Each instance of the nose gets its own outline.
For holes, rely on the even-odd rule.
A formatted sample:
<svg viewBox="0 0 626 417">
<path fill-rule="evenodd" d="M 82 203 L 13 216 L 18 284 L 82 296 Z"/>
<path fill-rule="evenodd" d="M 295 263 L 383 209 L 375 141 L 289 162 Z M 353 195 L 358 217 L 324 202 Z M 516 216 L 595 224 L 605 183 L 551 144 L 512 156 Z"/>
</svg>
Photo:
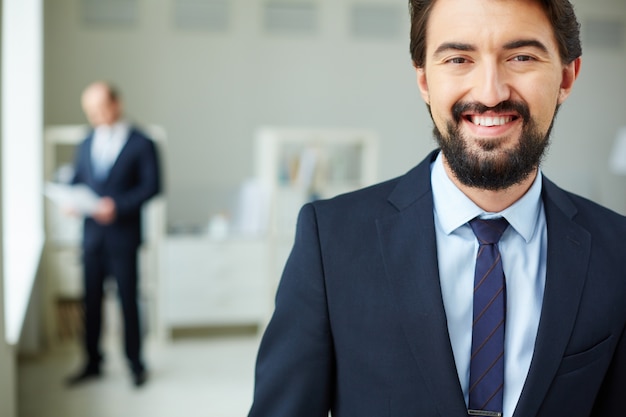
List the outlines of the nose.
<svg viewBox="0 0 626 417">
<path fill-rule="evenodd" d="M 504 69 L 496 63 L 484 63 L 476 68 L 473 80 L 472 99 L 488 107 L 493 107 L 509 99 L 511 95 L 511 91 L 506 73 Z"/>
</svg>

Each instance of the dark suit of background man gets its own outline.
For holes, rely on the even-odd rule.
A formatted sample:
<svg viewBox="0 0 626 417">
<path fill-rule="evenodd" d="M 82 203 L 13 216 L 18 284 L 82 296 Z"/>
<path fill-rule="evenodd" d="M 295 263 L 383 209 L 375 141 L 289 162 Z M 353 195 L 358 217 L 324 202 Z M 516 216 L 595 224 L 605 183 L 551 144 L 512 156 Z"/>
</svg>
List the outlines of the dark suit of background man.
<svg viewBox="0 0 626 417">
<path fill-rule="evenodd" d="M 581 68 L 579 25 L 568 0 L 409 0 L 412 25 L 410 50 L 420 92 L 433 119 L 435 137 L 440 148 L 403 176 L 347 195 L 305 205 L 299 216 L 295 241 L 277 292 L 274 314 L 263 336 L 257 359 L 254 400 L 249 417 L 327 417 L 330 409 L 333 417 L 464 417 L 468 415 L 518 417 L 626 417 L 626 218 L 560 188 L 541 174 L 540 163 L 558 107 L 569 95 Z M 502 395 L 501 409 L 469 411 L 471 349 L 473 333 L 474 268 L 479 245 L 469 221 L 475 218 L 503 217 L 509 222 L 497 246 L 506 282 L 506 309 L 502 384 L 494 394 Z M 603 107 L 589 103 L 589 119 Z"/>
<path fill-rule="evenodd" d="M 87 361 L 83 369 L 67 381 L 72 385 L 100 376 L 102 356 L 100 344 L 102 313 L 103 283 L 106 277 L 113 276 L 116 281 L 124 319 L 125 351 L 135 386 L 143 385 L 146 380 L 146 371 L 141 352 L 141 337 L 138 307 L 138 250 L 141 243 L 141 211 L 143 204 L 160 191 L 160 172 L 155 144 L 141 132 L 122 119 L 122 107 L 117 92 L 105 82 L 96 82 L 86 88 L 82 96 L 82 106 L 87 118 L 94 128 L 78 149 L 76 157 L 74 184 L 85 184 L 101 197 L 94 213 L 84 219 L 83 241 L 85 326 L 85 346 Z"/>
</svg>

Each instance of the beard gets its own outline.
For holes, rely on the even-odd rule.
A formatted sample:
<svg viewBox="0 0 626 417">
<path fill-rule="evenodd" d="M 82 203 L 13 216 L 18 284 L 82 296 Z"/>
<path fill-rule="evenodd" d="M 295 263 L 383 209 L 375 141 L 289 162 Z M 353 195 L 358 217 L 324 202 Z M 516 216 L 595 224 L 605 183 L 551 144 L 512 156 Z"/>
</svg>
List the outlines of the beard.
<svg viewBox="0 0 626 417">
<path fill-rule="evenodd" d="M 449 166 L 457 179 L 464 185 L 475 188 L 494 191 L 502 190 L 523 182 L 540 164 L 549 145 L 550 134 L 559 106 L 557 106 L 551 124 L 546 132 L 541 132 L 538 128 L 535 121 L 531 118 L 528 106 L 521 102 L 506 101 L 492 108 L 476 103 L 456 103 L 452 108 L 453 121 L 447 121 L 445 133 L 441 132 L 435 124 L 434 135 Z M 517 145 L 513 149 L 501 150 L 497 148 L 501 141 L 491 139 L 477 140 L 482 152 L 472 152 L 468 147 L 469 139 L 464 136 L 461 131 L 462 114 L 469 111 L 477 114 L 481 114 L 489 110 L 497 112 L 512 111 L 517 112 L 523 120 L 522 131 Z"/>
</svg>

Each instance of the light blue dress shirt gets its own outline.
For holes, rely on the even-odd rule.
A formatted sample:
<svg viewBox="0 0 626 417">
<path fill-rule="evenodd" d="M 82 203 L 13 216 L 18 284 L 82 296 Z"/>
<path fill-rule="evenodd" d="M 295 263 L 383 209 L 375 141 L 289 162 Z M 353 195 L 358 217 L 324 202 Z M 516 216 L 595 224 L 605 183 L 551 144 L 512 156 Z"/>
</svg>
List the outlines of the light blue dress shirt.
<svg viewBox="0 0 626 417">
<path fill-rule="evenodd" d="M 118 157 L 129 136 L 130 126 L 127 122 L 119 121 L 112 125 L 103 125 L 97 126 L 94 130 L 94 134 L 91 149 L 91 154 L 94 171 L 96 178 L 102 180 L 106 178 L 110 169 Z"/>
<path fill-rule="evenodd" d="M 457 188 L 445 172 L 440 153 L 431 167 L 431 179 L 434 201 L 434 215 L 441 286 L 449 333 L 459 379 L 467 405 L 468 396 L 473 306 L 473 284 L 478 242 L 468 222 L 475 217 L 504 217 L 510 224 L 499 242 L 507 288 L 507 305 L 505 335 L 505 373 L 503 417 L 511 417 L 518 401 L 530 367 L 539 322 L 545 284 L 547 240 L 546 220 L 541 197 L 541 181 L 542 175 L 540 171 L 531 187 L 525 195 L 511 206 L 499 213 L 486 213 Z"/>
</svg>

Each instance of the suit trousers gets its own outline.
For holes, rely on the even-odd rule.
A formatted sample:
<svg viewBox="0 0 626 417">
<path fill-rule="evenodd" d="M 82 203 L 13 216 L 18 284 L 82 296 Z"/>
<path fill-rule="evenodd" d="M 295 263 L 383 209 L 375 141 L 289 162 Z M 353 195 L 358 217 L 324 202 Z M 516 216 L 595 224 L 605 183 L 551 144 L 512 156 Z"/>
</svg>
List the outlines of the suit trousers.
<svg viewBox="0 0 626 417">
<path fill-rule="evenodd" d="M 121 303 L 124 322 L 124 331 L 125 353 L 132 371 L 136 373 L 142 371 L 144 367 L 141 358 L 141 342 L 138 304 L 137 300 L 138 296 L 137 250 L 110 250 L 102 247 L 96 250 L 86 250 L 83 255 L 84 268 L 85 346 L 89 367 L 99 367 L 102 357 L 100 346 L 102 323 L 102 304 L 104 293 L 104 281 L 110 276 L 114 277 L 117 284 L 118 296 Z"/>
</svg>

